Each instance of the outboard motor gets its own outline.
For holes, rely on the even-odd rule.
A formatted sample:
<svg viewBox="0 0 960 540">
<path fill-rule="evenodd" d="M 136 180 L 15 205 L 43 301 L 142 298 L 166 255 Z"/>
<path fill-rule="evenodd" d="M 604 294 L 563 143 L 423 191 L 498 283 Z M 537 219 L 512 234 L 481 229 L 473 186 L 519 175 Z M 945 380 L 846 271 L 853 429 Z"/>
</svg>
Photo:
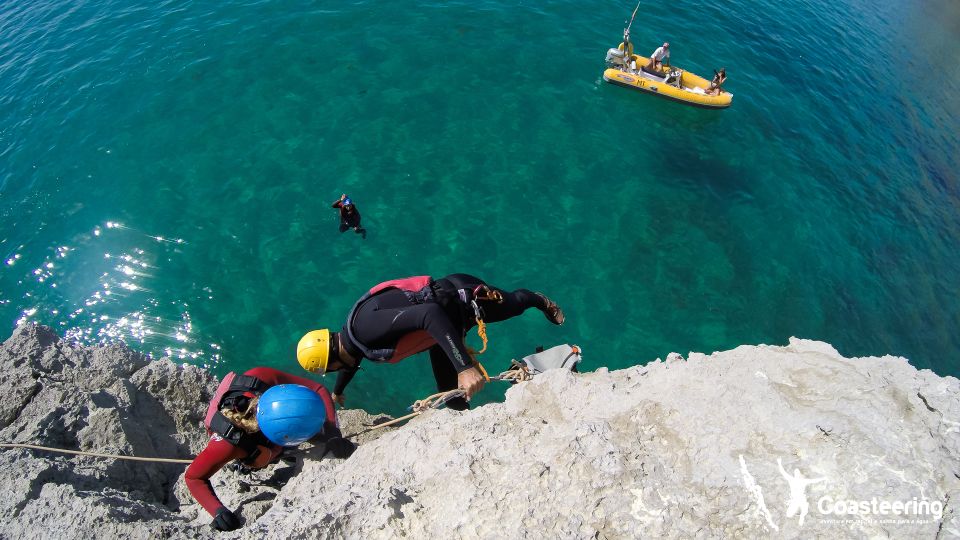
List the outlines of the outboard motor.
<svg viewBox="0 0 960 540">
<path fill-rule="evenodd" d="M 621 68 L 621 69 L 625 66 L 626 60 L 625 52 L 617 48 L 610 48 L 606 55 L 606 63 L 608 67 Z"/>
</svg>

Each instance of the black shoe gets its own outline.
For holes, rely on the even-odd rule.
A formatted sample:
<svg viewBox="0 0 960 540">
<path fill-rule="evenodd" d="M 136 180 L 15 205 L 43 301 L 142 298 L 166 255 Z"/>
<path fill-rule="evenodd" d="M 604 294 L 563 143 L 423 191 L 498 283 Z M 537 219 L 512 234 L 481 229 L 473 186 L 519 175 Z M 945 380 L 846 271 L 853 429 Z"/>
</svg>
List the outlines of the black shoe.
<svg viewBox="0 0 960 540">
<path fill-rule="evenodd" d="M 547 319 L 552 323 L 556 325 L 562 325 L 565 320 L 564 314 L 561 308 L 557 304 L 541 293 L 537 292 L 535 294 L 544 300 L 545 307 L 541 308 Z"/>
</svg>

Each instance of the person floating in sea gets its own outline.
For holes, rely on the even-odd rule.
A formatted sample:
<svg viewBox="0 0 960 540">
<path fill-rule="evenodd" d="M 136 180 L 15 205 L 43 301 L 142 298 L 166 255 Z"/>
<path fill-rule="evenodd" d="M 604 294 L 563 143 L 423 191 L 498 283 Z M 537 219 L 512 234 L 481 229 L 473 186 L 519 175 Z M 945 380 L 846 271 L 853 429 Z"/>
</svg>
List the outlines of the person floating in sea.
<svg viewBox="0 0 960 540">
<path fill-rule="evenodd" d="M 346 194 L 342 194 L 340 198 L 332 204 L 332 208 L 339 209 L 340 223 L 339 229 L 341 233 L 352 228 L 356 233 L 361 234 L 364 239 L 366 238 L 366 229 L 361 227 L 361 216 L 356 206 L 353 202 Z"/>
<path fill-rule="evenodd" d="M 711 95 L 720 94 L 722 91 L 722 85 L 726 80 L 726 75 L 725 68 L 721 67 L 719 71 L 714 71 L 715 74 L 711 82 L 709 87 L 706 91 L 706 94 Z"/>
<path fill-rule="evenodd" d="M 465 274 L 454 274 L 435 280 L 428 276 L 420 276 L 383 282 L 371 289 L 354 305 L 341 332 L 331 332 L 327 329 L 309 331 L 299 342 L 297 352 L 298 361 L 303 368 L 312 373 L 339 371 L 332 399 L 342 406 L 344 402 L 344 391 L 356 373 L 363 357 L 379 363 L 392 363 L 428 349 L 438 391 L 447 391 L 459 388 L 465 391 L 466 398 L 455 398 L 447 402 L 448 407 L 458 410 L 469 408 L 468 399 L 483 387 L 485 378 L 464 342 L 467 331 L 475 325 L 502 321 L 519 315 L 529 308 L 539 309 L 552 324 L 561 325 L 564 321 L 564 314 L 557 304 L 541 293 L 520 289 L 510 292 L 490 285 L 476 277 Z"/>
<path fill-rule="evenodd" d="M 222 531 L 235 530 L 241 526 L 241 520 L 218 499 L 209 480 L 218 471 L 232 461 L 238 461 L 242 468 L 259 469 L 278 461 L 285 447 L 295 446 L 308 440 L 315 443 L 325 442 L 325 451 L 338 458 L 348 458 L 356 447 L 341 435 L 331 394 L 321 384 L 267 367 L 256 367 L 239 376 L 231 372 L 225 377 L 208 407 L 205 423 L 211 436 L 207 445 L 194 459 L 185 472 L 185 482 L 193 497 L 214 518 L 213 527 Z"/>
<path fill-rule="evenodd" d="M 668 42 L 664 42 L 662 46 L 659 47 L 651 54 L 649 62 L 646 67 L 649 70 L 660 72 L 665 62 L 669 65 L 670 54 Z"/>
</svg>

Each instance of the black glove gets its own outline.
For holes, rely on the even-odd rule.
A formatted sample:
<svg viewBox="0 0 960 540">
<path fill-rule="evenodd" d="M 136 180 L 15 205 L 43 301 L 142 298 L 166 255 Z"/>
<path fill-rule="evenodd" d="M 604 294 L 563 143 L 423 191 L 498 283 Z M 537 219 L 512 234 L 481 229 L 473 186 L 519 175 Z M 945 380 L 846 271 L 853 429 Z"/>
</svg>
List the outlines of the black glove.
<svg viewBox="0 0 960 540">
<path fill-rule="evenodd" d="M 235 461 L 228 466 L 229 469 L 239 474 L 243 475 L 247 475 L 251 473 L 253 469 L 242 463 L 238 461 Z"/>
<path fill-rule="evenodd" d="M 326 452 L 331 453 L 335 458 L 344 459 L 350 457 L 356 448 L 356 445 L 347 439 L 340 437 L 335 437 L 330 439 L 326 443 Z"/>
<path fill-rule="evenodd" d="M 225 507 L 222 506 L 216 510 L 216 515 L 212 524 L 214 528 L 220 531 L 230 531 L 235 530 L 241 527 L 241 523 L 239 518 L 235 514 Z"/>
</svg>

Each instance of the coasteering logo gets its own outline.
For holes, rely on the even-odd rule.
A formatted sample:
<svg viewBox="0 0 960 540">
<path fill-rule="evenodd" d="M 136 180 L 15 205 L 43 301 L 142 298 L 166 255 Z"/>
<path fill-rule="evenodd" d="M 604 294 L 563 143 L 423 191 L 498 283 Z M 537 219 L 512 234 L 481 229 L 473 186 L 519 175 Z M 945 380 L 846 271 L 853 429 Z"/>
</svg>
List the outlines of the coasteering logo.
<svg viewBox="0 0 960 540">
<path fill-rule="evenodd" d="M 905 519 L 918 522 L 926 521 L 926 517 L 939 522 L 943 516 L 943 504 L 939 501 L 919 500 L 915 497 L 909 501 L 880 501 L 875 497 L 870 500 L 835 500 L 829 496 L 819 498 L 817 505 L 818 510 L 824 514 L 844 515 L 865 517 L 870 516 L 895 516 L 899 519 Z"/>
<path fill-rule="evenodd" d="M 777 461 L 781 475 L 785 478 L 789 485 L 790 493 L 790 498 L 788 502 L 786 515 L 788 518 L 799 514 L 799 525 L 802 526 L 805 518 L 809 510 L 809 504 L 806 497 L 805 490 L 809 485 L 827 480 L 824 478 L 808 479 L 804 478 L 798 469 L 794 469 L 793 475 L 788 475 L 784 469 L 780 457 Z"/>
<path fill-rule="evenodd" d="M 854 521 L 884 523 L 924 523 L 941 520 L 943 516 L 943 502 L 914 498 L 908 501 L 898 500 L 880 500 L 874 497 L 869 500 L 845 499 L 837 499 L 828 494 L 820 497 L 816 500 L 815 510 L 822 516 L 821 523 L 849 523 Z M 777 463 L 780 474 L 788 485 L 789 497 L 785 503 L 785 517 L 789 519 L 796 517 L 798 526 L 802 527 L 811 509 L 807 491 L 813 485 L 825 486 L 828 481 L 826 477 L 806 478 L 797 467 L 790 475 L 783 467 L 782 460 L 778 458 Z M 756 513 L 764 518 L 766 522 L 772 529 L 779 531 L 779 527 L 773 519 L 773 514 L 767 506 L 762 489 L 748 469 L 744 457 L 740 454 L 739 459 L 743 485 L 754 497 L 756 504 Z"/>
</svg>

